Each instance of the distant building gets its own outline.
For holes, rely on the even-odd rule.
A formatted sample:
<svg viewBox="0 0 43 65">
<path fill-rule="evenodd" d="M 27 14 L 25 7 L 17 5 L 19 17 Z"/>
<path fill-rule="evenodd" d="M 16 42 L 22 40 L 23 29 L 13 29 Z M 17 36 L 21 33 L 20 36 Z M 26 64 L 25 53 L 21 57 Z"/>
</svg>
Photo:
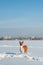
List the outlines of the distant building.
<svg viewBox="0 0 43 65">
<path fill-rule="evenodd" d="M 32 40 L 43 40 L 43 37 L 32 37 Z"/>
<path fill-rule="evenodd" d="M 13 38 L 10 36 L 6 36 L 2 39 L 7 40 L 11 40 Z"/>
</svg>

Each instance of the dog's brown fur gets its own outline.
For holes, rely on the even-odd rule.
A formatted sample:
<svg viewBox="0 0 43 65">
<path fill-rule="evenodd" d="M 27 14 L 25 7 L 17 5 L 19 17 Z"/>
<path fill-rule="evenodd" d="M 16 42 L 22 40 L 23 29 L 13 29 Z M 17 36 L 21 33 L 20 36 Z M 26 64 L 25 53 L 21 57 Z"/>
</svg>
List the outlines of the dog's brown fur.
<svg viewBox="0 0 43 65">
<path fill-rule="evenodd" d="M 24 44 L 24 41 L 19 41 L 20 47 L 20 52 L 23 53 L 23 52 L 27 54 L 28 52 L 28 46 Z"/>
</svg>

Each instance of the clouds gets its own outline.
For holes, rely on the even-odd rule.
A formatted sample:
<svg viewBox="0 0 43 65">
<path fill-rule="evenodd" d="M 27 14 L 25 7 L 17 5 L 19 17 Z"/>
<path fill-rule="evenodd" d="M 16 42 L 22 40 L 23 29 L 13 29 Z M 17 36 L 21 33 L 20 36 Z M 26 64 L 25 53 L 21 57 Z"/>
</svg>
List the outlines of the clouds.
<svg viewBox="0 0 43 65">
<path fill-rule="evenodd" d="M 26 17 L 28 18 L 24 17 L 19 17 L 15 18 L 7 19 L 0 20 L 0 27 L 4 28 L 2 27 L 7 28 L 14 28 L 18 27 L 16 28 L 20 27 L 24 28 L 22 27 L 34 27 L 37 26 L 35 27 L 39 26 L 41 27 L 42 25 L 43 27 L 43 20 L 41 16 L 40 20 L 38 17 L 30 17 L 32 18 L 28 17 L 30 18 Z M 41 21 L 41 22 L 40 23 L 40 21 Z"/>
<path fill-rule="evenodd" d="M 16 27 L 25 26 L 25 23 L 27 20 L 23 18 L 14 18 L 16 19 L 12 19 L 6 20 L 8 19 L 4 20 L 1 20 L 0 25 L 0 27 Z"/>
</svg>

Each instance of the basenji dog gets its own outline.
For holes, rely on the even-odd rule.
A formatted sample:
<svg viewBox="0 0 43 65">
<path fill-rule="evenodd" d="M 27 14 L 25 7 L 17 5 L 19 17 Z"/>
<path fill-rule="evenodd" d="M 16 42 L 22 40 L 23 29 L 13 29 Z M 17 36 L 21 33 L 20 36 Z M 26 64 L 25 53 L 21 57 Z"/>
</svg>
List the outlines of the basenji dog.
<svg viewBox="0 0 43 65">
<path fill-rule="evenodd" d="M 19 41 L 20 47 L 20 52 L 23 53 L 28 54 L 28 46 L 24 44 L 24 41 Z"/>
</svg>

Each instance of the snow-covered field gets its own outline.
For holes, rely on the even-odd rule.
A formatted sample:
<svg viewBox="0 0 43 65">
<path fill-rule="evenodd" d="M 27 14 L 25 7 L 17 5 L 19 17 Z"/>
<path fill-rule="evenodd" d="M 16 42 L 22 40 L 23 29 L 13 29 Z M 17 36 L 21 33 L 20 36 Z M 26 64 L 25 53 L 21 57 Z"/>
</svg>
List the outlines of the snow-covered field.
<svg viewBox="0 0 43 65">
<path fill-rule="evenodd" d="M 20 54 L 19 48 L 20 48 L 19 44 L 19 40 L 2 40 L 4 41 L 0 41 L 0 65 L 43 65 L 43 41 L 41 40 L 35 40 L 37 41 L 33 40 L 24 40 L 24 42 L 27 46 L 28 45 L 29 48 L 28 55 L 26 58 L 24 54 L 20 55 L 19 52 Z"/>
</svg>

